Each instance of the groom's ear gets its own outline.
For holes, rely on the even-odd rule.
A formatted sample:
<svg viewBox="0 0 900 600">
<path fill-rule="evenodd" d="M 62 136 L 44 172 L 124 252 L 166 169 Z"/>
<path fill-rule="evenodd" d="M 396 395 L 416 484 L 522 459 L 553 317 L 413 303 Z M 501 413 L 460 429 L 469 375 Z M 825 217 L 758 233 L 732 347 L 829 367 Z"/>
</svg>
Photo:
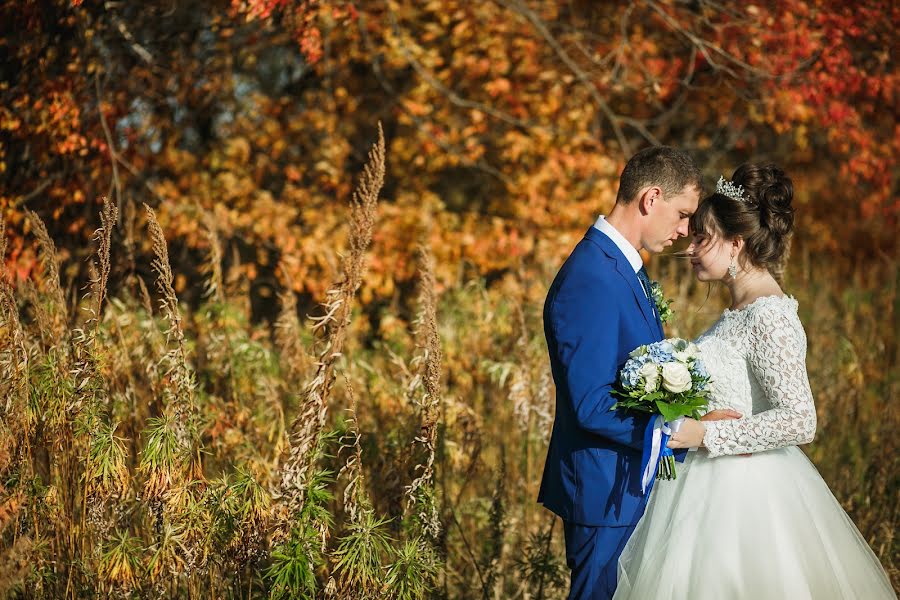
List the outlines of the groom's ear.
<svg viewBox="0 0 900 600">
<path fill-rule="evenodd" d="M 662 190 L 657 186 L 650 186 L 645 188 L 639 193 L 638 202 L 639 209 L 642 215 L 646 215 L 649 214 L 651 207 L 656 203 L 662 201 Z"/>
</svg>

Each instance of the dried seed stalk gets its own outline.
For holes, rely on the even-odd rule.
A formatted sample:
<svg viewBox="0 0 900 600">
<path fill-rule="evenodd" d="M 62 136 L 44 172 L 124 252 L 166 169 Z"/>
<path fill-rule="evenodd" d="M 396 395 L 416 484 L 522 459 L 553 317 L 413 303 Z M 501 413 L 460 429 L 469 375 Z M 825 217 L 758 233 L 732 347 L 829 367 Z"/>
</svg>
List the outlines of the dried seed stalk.
<svg viewBox="0 0 900 600">
<path fill-rule="evenodd" d="M 419 519 L 425 533 L 435 539 L 440 532 L 441 526 L 431 493 L 434 473 L 435 448 L 440 411 L 440 381 L 442 354 L 437 325 L 437 301 L 433 256 L 423 245 L 420 249 L 420 305 L 417 328 L 421 343 L 421 353 L 413 361 L 413 366 L 419 366 L 422 395 L 412 397 L 421 414 L 421 429 L 415 440 L 425 450 L 425 459 L 415 468 L 422 473 L 406 488 L 407 505 L 419 504 Z"/>
<path fill-rule="evenodd" d="M 299 415 L 291 424 L 288 455 L 282 466 L 280 492 L 283 504 L 290 514 L 297 514 L 302 505 L 313 454 L 326 421 L 328 399 L 335 376 L 333 367 L 343 348 L 347 328 L 350 322 L 352 301 L 361 283 L 365 268 L 366 252 L 371 242 L 375 224 L 378 196 L 383 184 L 385 172 L 385 146 L 382 128 L 379 123 L 377 144 L 369 151 L 369 158 L 352 200 L 349 240 L 350 250 L 343 263 L 343 276 L 327 293 L 327 298 L 323 305 L 325 316 L 315 318 L 314 331 L 322 330 L 324 336 L 317 346 L 316 356 L 317 368 L 312 378 L 305 387 Z"/>
</svg>

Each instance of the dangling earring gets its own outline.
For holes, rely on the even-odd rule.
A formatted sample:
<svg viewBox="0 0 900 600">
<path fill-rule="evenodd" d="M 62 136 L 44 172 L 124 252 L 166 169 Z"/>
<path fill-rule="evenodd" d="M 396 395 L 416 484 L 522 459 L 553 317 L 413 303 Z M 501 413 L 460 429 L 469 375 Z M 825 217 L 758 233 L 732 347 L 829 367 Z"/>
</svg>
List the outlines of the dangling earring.
<svg viewBox="0 0 900 600">
<path fill-rule="evenodd" d="M 728 273 L 731 278 L 735 280 L 737 273 L 737 267 L 734 254 L 732 255 L 730 264 L 728 268 Z"/>
</svg>

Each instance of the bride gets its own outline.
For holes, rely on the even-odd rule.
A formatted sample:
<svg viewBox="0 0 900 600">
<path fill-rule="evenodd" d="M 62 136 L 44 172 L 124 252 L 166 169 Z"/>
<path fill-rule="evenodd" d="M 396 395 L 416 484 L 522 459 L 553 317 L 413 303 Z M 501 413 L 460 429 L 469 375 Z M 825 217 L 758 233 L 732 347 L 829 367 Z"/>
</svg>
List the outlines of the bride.
<svg viewBox="0 0 900 600">
<path fill-rule="evenodd" d="M 697 341 L 712 380 L 710 409 L 735 409 L 745 416 L 739 419 L 698 422 L 689 419 L 668 444 L 674 448 L 697 447 L 679 468 L 677 480 L 657 482 L 645 513 L 619 559 L 617 599 L 681 599 L 866 599 L 896 598 L 883 567 L 816 470 L 797 445 L 811 442 L 816 430 L 816 415 L 805 365 L 806 337 L 797 313 L 797 301 L 783 293 L 774 275 L 785 258 L 793 226 L 792 183 L 778 167 L 749 164 L 738 167 L 730 183 L 720 179 L 716 190 L 691 218 L 694 239 L 688 250 L 695 275 L 701 281 L 723 281 L 731 291 L 732 305 Z"/>
</svg>

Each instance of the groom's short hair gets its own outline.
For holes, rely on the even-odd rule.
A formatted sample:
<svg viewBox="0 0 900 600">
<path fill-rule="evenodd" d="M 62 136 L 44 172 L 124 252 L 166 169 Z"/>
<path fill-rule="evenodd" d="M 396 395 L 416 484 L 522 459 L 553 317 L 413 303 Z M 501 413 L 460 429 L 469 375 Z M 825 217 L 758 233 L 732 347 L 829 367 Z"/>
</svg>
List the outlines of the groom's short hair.
<svg viewBox="0 0 900 600">
<path fill-rule="evenodd" d="M 669 146 L 657 146 L 641 150 L 630 158 L 621 174 L 616 202 L 623 205 L 632 202 L 644 187 L 656 185 L 661 188 L 665 196 L 679 193 L 691 184 L 702 194 L 702 178 L 700 170 L 689 155 L 683 151 Z"/>
</svg>

